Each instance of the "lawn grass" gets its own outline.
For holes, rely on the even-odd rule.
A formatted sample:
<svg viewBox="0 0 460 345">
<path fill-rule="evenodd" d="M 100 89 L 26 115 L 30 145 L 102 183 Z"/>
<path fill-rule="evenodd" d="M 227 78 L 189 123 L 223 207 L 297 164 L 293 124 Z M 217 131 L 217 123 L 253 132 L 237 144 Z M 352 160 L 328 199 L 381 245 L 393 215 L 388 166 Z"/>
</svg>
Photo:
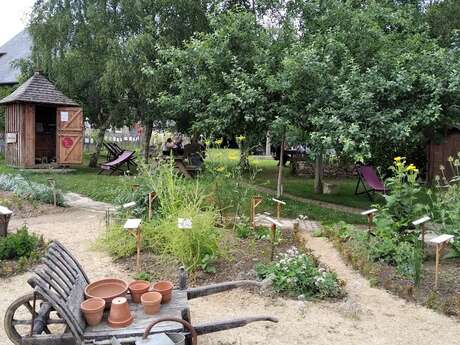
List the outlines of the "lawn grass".
<svg viewBox="0 0 460 345">
<path fill-rule="evenodd" d="M 314 192 L 314 178 L 306 176 L 293 176 L 289 167 L 284 168 L 284 190 L 285 192 L 299 197 L 332 203 L 352 207 L 364 209 L 368 208 L 373 204 L 382 202 L 383 198 L 378 194 L 374 197 L 374 201 L 370 201 L 367 195 L 354 195 L 357 180 L 354 178 L 324 178 L 325 182 L 333 183 L 337 185 L 337 189 L 335 193 L 331 194 L 318 194 Z M 252 158 L 250 163 L 259 170 L 254 181 L 256 185 L 267 187 L 272 189 L 276 189 L 277 183 L 278 167 L 276 166 L 277 162 L 273 160 L 265 160 Z"/>
<path fill-rule="evenodd" d="M 64 173 L 40 173 L 29 171 L 25 169 L 16 169 L 6 166 L 4 160 L 0 160 L 0 173 L 11 173 L 20 174 L 32 181 L 47 184 L 49 178 L 55 179 L 57 188 L 67 192 L 75 192 L 86 196 L 98 201 L 114 203 L 122 192 L 130 189 L 132 185 L 136 183 L 136 177 L 130 176 L 119 176 L 97 175 L 98 169 L 87 167 L 87 158 L 83 166 L 76 167 L 74 172 Z M 295 218 L 301 215 L 307 215 L 310 219 L 330 223 L 344 221 L 351 224 L 362 224 L 366 222 L 365 217 L 355 214 L 323 208 L 313 203 L 303 203 L 285 199 L 287 203 L 283 211 L 283 216 Z M 229 169 L 235 167 L 238 163 L 238 150 L 220 150 L 212 149 L 208 150 L 207 163 L 213 166 L 224 166 Z M 271 174 L 275 177 L 276 167 L 274 161 L 251 160 L 251 164 L 261 170 L 256 177 L 256 184 L 267 186 L 264 181 L 270 180 Z M 270 201 L 272 196 L 265 193 L 261 193 L 250 187 L 250 195 L 262 195 L 265 201 L 260 207 L 260 211 L 275 213 L 274 205 Z M 295 191 L 291 185 L 296 179 L 287 177 L 285 191 L 297 195 L 307 197 L 306 195 Z M 212 193 L 211 178 L 202 178 L 203 185 Z M 298 186 L 303 183 L 301 179 L 297 180 Z M 235 188 L 230 185 L 221 188 Z"/>
</svg>

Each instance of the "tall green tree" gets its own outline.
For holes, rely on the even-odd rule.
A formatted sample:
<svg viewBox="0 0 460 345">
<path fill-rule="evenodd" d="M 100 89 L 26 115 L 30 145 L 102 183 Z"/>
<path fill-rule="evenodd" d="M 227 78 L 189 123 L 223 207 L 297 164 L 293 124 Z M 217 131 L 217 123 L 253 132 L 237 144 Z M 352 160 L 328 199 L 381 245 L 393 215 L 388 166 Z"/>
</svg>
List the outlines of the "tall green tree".
<svg viewBox="0 0 460 345">
<path fill-rule="evenodd" d="M 198 35 L 188 43 L 184 49 L 175 49 L 167 53 L 167 60 L 171 70 L 175 72 L 175 83 L 162 99 L 163 104 L 167 104 L 176 118 L 191 123 L 194 131 L 211 135 L 225 135 L 229 137 L 242 135 L 249 139 L 264 137 L 271 115 L 270 102 L 265 81 L 270 69 L 270 38 L 264 28 L 255 22 L 253 14 L 243 11 L 229 11 L 211 18 L 211 33 Z M 247 149 L 251 143 L 244 140 L 242 151 L 242 164 L 246 165 Z"/>
<path fill-rule="evenodd" d="M 73 1 L 57 0 L 37 1 L 33 8 L 29 28 L 34 44 L 31 58 L 34 69 L 44 72 L 62 91 L 82 104 L 85 116 L 93 127 L 99 130 L 98 133 L 95 158 L 92 163 L 96 162 L 101 150 L 105 132 L 112 125 L 122 123 L 123 119 L 115 117 L 119 112 L 115 111 L 119 104 L 119 96 L 118 89 L 107 84 L 104 79 L 108 70 L 108 63 L 117 50 L 121 27 L 119 23 L 119 1 L 93 0 L 77 0 Z"/>
</svg>

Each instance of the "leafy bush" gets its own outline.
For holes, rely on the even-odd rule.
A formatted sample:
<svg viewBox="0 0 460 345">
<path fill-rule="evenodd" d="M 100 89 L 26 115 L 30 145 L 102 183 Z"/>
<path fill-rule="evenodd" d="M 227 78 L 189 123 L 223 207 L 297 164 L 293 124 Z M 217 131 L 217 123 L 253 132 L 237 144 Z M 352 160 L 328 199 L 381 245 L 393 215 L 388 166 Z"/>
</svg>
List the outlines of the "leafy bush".
<svg viewBox="0 0 460 345">
<path fill-rule="evenodd" d="M 54 202 L 53 189 L 49 186 L 44 185 L 39 183 L 32 182 L 20 175 L 0 174 L 0 189 L 6 191 L 10 191 L 14 192 L 17 196 L 21 198 L 40 201 L 46 203 L 52 204 Z M 60 190 L 55 190 L 56 196 L 56 201 L 57 205 L 61 206 L 65 206 L 63 194 Z"/>
<path fill-rule="evenodd" d="M 23 257 L 28 258 L 33 255 L 40 246 L 43 246 L 43 238 L 39 237 L 35 234 L 29 233 L 27 228 L 28 227 L 24 226 L 15 233 L 8 234 L 6 237 L 0 237 L 0 260 L 9 260 L 23 258 Z"/>
<path fill-rule="evenodd" d="M 322 298 L 330 298 L 339 297 L 343 295 L 342 283 L 338 280 L 336 273 L 331 271 L 327 268 L 318 266 L 316 259 L 309 255 L 300 252 L 294 247 L 278 257 L 278 261 L 270 264 L 257 266 L 256 269 L 259 277 L 272 279 L 274 288 L 276 291 L 289 294 L 295 296 L 303 296 L 307 298 L 315 297 Z"/>
</svg>

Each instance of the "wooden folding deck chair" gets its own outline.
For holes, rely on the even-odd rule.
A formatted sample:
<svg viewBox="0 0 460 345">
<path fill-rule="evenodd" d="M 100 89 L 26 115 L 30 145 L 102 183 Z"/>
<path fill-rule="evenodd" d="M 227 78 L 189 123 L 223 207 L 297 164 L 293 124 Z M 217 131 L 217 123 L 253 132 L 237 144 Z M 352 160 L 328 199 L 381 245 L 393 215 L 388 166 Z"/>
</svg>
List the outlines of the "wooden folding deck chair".
<svg viewBox="0 0 460 345">
<path fill-rule="evenodd" d="M 377 175 L 374 168 L 371 166 L 356 166 L 356 170 L 358 175 L 358 180 L 355 191 L 355 195 L 366 194 L 372 202 L 373 198 L 371 193 L 379 192 L 378 193 L 386 194 L 390 190 L 385 187 L 383 182 Z M 359 187 L 361 183 L 363 187 L 363 191 L 359 192 Z"/>
<path fill-rule="evenodd" d="M 128 171 L 134 164 L 133 163 L 133 158 L 134 152 L 132 151 L 123 151 L 115 160 L 108 162 L 107 162 L 101 165 L 101 170 L 97 173 L 100 174 L 105 171 L 109 171 L 111 175 L 117 171 L 124 172 L 122 168 L 125 163 L 128 167 Z"/>
</svg>

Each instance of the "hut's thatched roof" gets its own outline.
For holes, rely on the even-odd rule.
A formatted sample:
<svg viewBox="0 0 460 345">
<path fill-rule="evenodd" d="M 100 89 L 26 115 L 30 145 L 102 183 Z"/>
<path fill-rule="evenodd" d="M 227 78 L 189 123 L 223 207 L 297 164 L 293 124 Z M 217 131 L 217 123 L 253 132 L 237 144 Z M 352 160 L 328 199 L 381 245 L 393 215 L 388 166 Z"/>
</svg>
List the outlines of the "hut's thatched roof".
<svg viewBox="0 0 460 345">
<path fill-rule="evenodd" d="M 66 106 L 79 106 L 76 102 L 64 95 L 61 91 L 57 90 L 55 86 L 42 75 L 37 72 L 11 94 L 0 101 L 0 104 L 7 104 L 19 102 L 26 103 L 31 103 L 46 104 Z"/>
</svg>

